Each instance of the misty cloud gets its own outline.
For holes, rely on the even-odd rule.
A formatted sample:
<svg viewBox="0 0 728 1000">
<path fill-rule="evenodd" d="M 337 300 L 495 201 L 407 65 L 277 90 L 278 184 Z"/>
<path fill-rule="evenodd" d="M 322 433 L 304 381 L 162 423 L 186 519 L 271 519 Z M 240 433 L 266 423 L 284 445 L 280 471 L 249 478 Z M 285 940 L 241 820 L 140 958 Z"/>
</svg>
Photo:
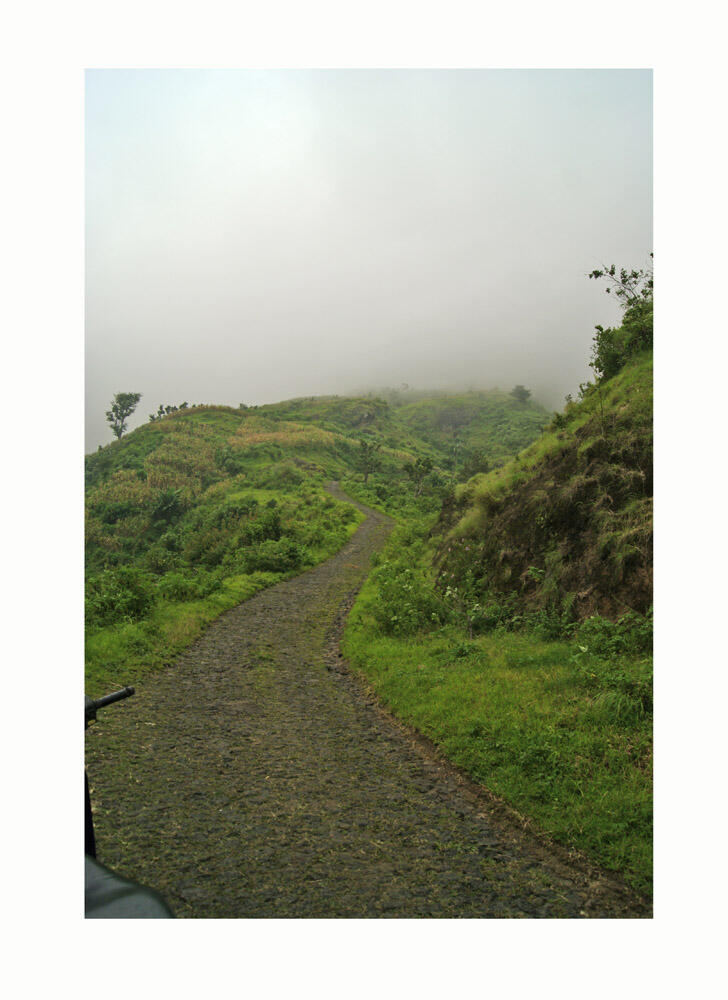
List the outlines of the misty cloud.
<svg viewBox="0 0 728 1000">
<path fill-rule="evenodd" d="M 130 427 L 143 423 L 160 402 L 263 403 L 298 395 L 351 392 L 404 382 L 418 388 L 527 384 L 545 404 L 555 407 L 586 378 L 593 325 L 617 321 L 617 306 L 584 274 L 603 261 L 642 267 L 652 246 L 651 72 L 634 70 L 506 71 L 100 71 L 87 73 L 87 450 L 112 439 L 103 415 L 115 391 L 140 391 L 144 396 Z"/>
</svg>

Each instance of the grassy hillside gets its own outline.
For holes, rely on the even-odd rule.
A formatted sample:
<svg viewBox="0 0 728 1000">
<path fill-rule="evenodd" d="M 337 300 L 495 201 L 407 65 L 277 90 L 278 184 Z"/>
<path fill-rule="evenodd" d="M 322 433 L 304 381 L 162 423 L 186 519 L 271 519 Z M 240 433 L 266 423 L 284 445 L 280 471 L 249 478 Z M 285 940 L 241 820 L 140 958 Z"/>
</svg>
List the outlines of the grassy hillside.
<svg viewBox="0 0 728 1000">
<path fill-rule="evenodd" d="M 320 427 L 350 436 L 376 437 L 389 448 L 408 451 L 415 455 L 429 455 L 443 468 L 456 472 L 474 452 L 480 453 L 490 466 L 501 464 L 531 442 L 548 422 L 547 412 L 535 402 L 519 402 L 509 394 L 497 390 L 455 394 L 402 392 L 391 394 L 389 401 L 376 397 L 310 397 L 256 408 L 256 412 L 280 418 L 314 423 Z"/>
<path fill-rule="evenodd" d="M 398 419 L 413 434 L 431 442 L 447 462 L 448 467 L 455 469 L 473 453 L 480 452 L 490 467 L 500 465 L 527 446 L 539 433 L 549 420 L 542 407 L 532 402 L 520 402 L 507 393 L 496 390 L 487 392 L 475 391 L 454 395 L 435 395 L 419 396 L 412 401 L 399 403 L 394 410 Z"/>
<path fill-rule="evenodd" d="M 437 558 L 441 586 L 457 587 L 482 604 L 508 601 L 521 613 L 536 609 L 551 609 L 575 621 L 597 613 L 612 619 L 628 612 L 647 613 L 652 603 L 652 358 L 647 352 L 635 358 L 614 377 L 590 388 L 579 402 L 570 403 L 563 414 L 557 415 L 546 433 L 504 467 L 460 485 L 444 508 L 436 530 L 442 537 Z"/>
<path fill-rule="evenodd" d="M 324 397 L 251 408 L 189 407 L 165 414 L 86 458 L 86 626 L 87 682 L 94 690 L 131 679 L 170 660 L 220 612 L 287 575 L 298 573 L 333 554 L 355 529 L 362 515 L 328 495 L 324 485 L 333 478 L 364 499 L 400 512 L 439 509 L 442 493 L 453 477 L 439 465 L 446 457 L 436 443 L 412 433 L 385 401 L 364 398 Z M 424 455 L 432 465 L 425 481 L 414 483 L 406 469 Z M 363 472 L 361 440 L 378 445 L 373 471 Z M 505 416 L 520 412 L 505 401 Z M 488 420 L 504 414 L 490 407 Z"/>
</svg>

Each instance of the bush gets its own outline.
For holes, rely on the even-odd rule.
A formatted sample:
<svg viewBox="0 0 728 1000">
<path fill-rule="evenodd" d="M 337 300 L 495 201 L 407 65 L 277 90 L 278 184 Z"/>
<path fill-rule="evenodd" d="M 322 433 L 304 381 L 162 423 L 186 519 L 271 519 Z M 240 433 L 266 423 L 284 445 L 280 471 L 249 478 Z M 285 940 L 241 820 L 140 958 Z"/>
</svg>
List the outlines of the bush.
<svg viewBox="0 0 728 1000">
<path fill-rule="evenodd" d="M 175 520 L 181 516 L 184 511 L 184 504 L 181 498 L 181 491 L 178 489 L 168 489 L 161 492 L 156 499 L 152 511 L 152 522 L 157 523 L 170 524 Z"/>
<path fill-rule="evenodd" d="M 616 623 L 599 616 L 592 616 L 586 619 L 579 625 L 576 635 L 579 645 L 593 655 L 608 657 L 619 655 L 652 652 L 653 628 L 652 611 L 647 616 L 641 616 L 631 612 L 621 616 Z"/>
<path fill-rule="evenodd" d="M 251 572 L 259 570 L 284 573 L 300 567 L 304 561 L 306 553 L 293 539 L 285 537 L 277 540 L 271 539 L 264 541 L 255 548 L 245 553 L 244 558 L 247 571 Z"/>
<path fill-rule="evenodd" d="M 200 571 L 191 576 L 187 576 L 180 572 L 167 573 L 158 583 L 158 593 L 167 600 L 178 601 L 186 601 L 203 599 L 222 587 L 220 576 L 216 573 L 209 573 Z"/>
<path fill-rule="evenodd" d="M 246 544 L 253 544 L 267 540 L 272 540 L 276 541 L 280 539 L 282 530 L 280 512 L 276 509 L 266 509 L 261 515 L 247 522 L 241 533 L 241 540 Z"/>
<path fill-rule="evenodd" d="M 383 633 L 389 635 L 410 635 L 427 628 L 443 624 L 448 618 L 448 611 L 419 571 L 410 567 L 385 562 L 374 573 L 377 591 L 373 606 L 373 612 L 376 622 Z"/>
<path fill-rule="evenodd" d="M 285 461 L 271 465 L 261 474 L 260 481 L 262 486 L 273 489 L 284 489 L 302 484 L 306 477 L 302 470 L 296 466 L 293 462 Z"/>
<path fill-rule="evenodd" d="M 161 544 L 155 544 L 150 547 L 146 554 L 144 561 L 147 569 L 156 575 L 160 576 L 176 568 L 179 561 L 178 557 Z"/>
<path fill-rule="evenodd" d="M 183 549 L 183 558 L 190 563 L 198 563 L 211 568 L 220 564 L 226 552 L 230 539 L 227 533 L 219 529 L 210 529 L 206 531 L 201 530 L 187 535 Z"/>
<path fill-rule="evenodd" d="M 107 569 L 87 580 L 85 605 L 86 623 L 87 627 L 103 627 L 124 621 L 133 622 L 143 618 L 153 606 L 155 598 L 155 591 L 149 575 L 132 566 L 123 566 L 113 569 Z"/>
<path fill-rule="evenodd" d="M 169 600 L 180 601 L 184 601 L 193 599 L 197 596 L 194 582 L 192 578 L 186 576 L 180 572 L 172 572 L 166 574 L 159 582 L 158 587 L 158 591 L 161 596 Z"/>
</svg>

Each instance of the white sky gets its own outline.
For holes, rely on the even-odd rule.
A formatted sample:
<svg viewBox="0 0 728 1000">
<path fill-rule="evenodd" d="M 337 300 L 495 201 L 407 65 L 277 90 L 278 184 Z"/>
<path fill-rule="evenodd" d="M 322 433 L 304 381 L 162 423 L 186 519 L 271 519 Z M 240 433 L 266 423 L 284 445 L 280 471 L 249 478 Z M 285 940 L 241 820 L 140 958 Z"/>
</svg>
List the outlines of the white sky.
<svg viewBox="0 0 728 1000">
<path fill-rule="evenodd" d="M 651 248 L 651 72 L 636 70 L 333 70 L 311 71 L 99 70 L 86 73 L 87 296 L 87 451 L 112 439 L 103 414 L 118 390 L 144 393 L 133 427 L 162 403 L 262 403 L 299 395 L 352 391 L 404 382 L 420 387 L 528 384 L 546 404 L 555 407 L 585 378 L 594 323 L 616 320 L 614 305 L 584 274 L 602 261 L 642 266 Z"/>
</svg>

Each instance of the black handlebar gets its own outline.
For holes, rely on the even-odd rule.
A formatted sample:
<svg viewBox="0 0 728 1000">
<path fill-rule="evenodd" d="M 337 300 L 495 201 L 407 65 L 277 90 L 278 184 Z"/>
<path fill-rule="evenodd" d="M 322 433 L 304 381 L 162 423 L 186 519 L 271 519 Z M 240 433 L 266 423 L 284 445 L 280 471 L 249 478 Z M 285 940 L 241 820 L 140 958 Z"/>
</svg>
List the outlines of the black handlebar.
<svg viewBox="0 0 728 1000">
<path fill-rule="evenodd" d="M 128 686 L 124 688 L 98 699 L 92 699 L 85 696 L 85 725 L 87 726 L 89 722 L 95 720 L 97 711 L 102 708 L 133 695 L 135 691 L 134 687 Z"/>
</svg>

